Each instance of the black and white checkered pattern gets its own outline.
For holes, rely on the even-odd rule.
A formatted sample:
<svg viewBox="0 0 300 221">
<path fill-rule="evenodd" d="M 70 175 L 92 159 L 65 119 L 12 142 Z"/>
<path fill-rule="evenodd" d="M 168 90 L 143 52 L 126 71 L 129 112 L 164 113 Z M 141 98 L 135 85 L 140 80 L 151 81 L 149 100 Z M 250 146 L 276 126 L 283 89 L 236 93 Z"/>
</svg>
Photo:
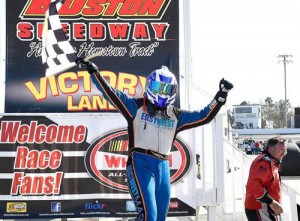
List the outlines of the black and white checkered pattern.
<svg viewBox="0 0 300 221">
<path fill-rule="evenodd" d="M 43 45 L 42 50 L 42 61 L 46 69 L 46 77 L 54 74 L 58 74 L 75 66 L 77 57 L 73 48 L 70 43 L 67 39 L 62 27 L 58 14 L 58 12 L 61 7 L 63 3 L 61 0 L 51 0 L 50 6 L 45 15 L 45 19 L 43 31 L 42 36 L 42 41 Z"/>
</svg>

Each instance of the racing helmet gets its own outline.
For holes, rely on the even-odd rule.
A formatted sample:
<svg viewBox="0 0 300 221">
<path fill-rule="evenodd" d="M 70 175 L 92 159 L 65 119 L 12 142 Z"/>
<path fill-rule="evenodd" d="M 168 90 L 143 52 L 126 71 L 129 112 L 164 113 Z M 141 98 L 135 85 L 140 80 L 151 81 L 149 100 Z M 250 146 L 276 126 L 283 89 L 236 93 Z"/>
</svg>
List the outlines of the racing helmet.
<svg viewBox="0 0 300 221">
<path fill-rule="evenodd" d="M 174 103 L 177 89 L 178 86 L 176 78 L 173 73 L 169 71 L 168 67 L 164 66 L 162 66 L 162 68 L 154 71 L 147 77 L 146 88 L 146 95 L 148 99 L 152 103 L 158 107 L 162 108 Z"/>
</svg>

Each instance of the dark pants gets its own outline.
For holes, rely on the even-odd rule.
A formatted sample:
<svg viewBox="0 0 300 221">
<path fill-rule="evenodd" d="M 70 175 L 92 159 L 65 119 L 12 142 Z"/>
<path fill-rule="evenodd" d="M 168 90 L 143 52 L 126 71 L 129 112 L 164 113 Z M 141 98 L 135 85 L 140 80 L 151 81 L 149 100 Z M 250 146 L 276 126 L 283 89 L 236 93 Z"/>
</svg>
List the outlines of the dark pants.
<svg viewBox="0 0 300 221">
<path fill-rule="evenodd" d="M 274 214 L 270 207 L 265 204 L 263 204 L 262 207 L 262 209 L 255 210 L 245 209 L 245 211 L 248 221 L 278 221 L 276 214 L 275 216 Z"/>
</svg>

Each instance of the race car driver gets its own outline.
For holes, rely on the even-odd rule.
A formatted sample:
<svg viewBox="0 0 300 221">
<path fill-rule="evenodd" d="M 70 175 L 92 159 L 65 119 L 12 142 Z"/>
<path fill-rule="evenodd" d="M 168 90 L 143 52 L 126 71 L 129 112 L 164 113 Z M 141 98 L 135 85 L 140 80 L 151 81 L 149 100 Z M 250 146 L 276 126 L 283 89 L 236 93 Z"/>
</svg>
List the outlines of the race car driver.
<svg viewBox="0 0 300 221">
<path fill-rule="evenodd" d="M 166 219 L 170 200 L 170 174 L 168 156 L 173 142 L 177 134 L 181 131 L 208 123 L 214 118 L 222 106 L 225 104 L 228 92 L 234 87 L 231 83 L 223 79 L 220 81 L 219 90 L 211 103 L 206 106 L 203 110 L 190 112 L 176 108 L 172 104 L 174 103 L 178 85 L 175 77 L 166 66 L 154 71 L 147 77 L 146 86 L 146 90 L 142 98 L 133 98 L 128 96 L 122 92 L 111 87 L 100 74 L 96 65 L 89 61 L 81 61 L 86 67 L 91 76 L 94 83 L 106 99 L 110 101 L 126 119 L 128 124 L 129 152 L 126 169 L 127 179 L 129 190 L 136 207 L 138 213 L 137 220 L 158 221 L 162 221 Z"/>
<path fill-rule="evenodd" d="M 284 211 L 283 210 L 280 204 L 281 200 L 281 184 L 279 171 L 280 163 L 283 158 L 287 153 L 287 147 L 285 143 L 285 140 L 279 137 L 274 137 L 269 139 L 265 148 L 262 154 L 258 155 L 252 163 L 250 168 L 249 175 L 246 188 L 245 209 L 246 214 L 248 221 L 274 221 L 278 220 L 278 216 Z"/>
</svg>

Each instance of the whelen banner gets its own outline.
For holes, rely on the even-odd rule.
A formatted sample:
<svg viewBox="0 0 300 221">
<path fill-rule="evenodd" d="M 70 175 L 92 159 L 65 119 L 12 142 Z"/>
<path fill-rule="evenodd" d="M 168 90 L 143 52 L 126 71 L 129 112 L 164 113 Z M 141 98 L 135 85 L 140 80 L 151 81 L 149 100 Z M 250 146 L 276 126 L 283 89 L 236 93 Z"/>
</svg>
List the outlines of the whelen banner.
<svg viewBox="0 0 300 221">
<path fill-rule="evenodd" d="M 33 218 L 99 217 L 134 217 L 137 213 L 133 202 L 128 192 L 125 170 L 128 148 L 128 142 L 127 131 L 121 127 L 127 125 L 121 116 L 105 114 L 108 116 L 83 116 L 79 117 L 49 116 L 3 116 L 0 120 L 1 129 L 0 134 L 0 219 Z M 171 175 L 171 201 L 168 216 L 195 216 L 195 195 L 192 187 L 195 177 L 191 172 L 191 150 L 182 140 L 177 138 L 172 147 L 169 160 Z"/>
<path fill-rule="evenodd" d="M 96 0 L 66 0 L 58 13 L 66 35 L 75 50 L 78 57 L 87 57 L 96 53 L 100 55 L 92 60 L 96 64 L 113 87 L 117 88 L 131 96 L 138 97 L 142 96 L 146 76 L 154 70 L 159 68 L 163 65 L 167 66 L 179 79 L 179 0 L 145 0 L 141 1 L 131 0 L 112 0 L 108 1 Z M 46 78 L 41 56 L 42 46 L 41 38 L 45 11 L 49 6 L 50 0 L 6 0 L 6 74 L 5 113 L 55 113 L 78 112 L 110 112 L 115 110 L 102 96 L 93 85 L 87 72 L 77 67 L 59 75 Z M 179 106 L 179 97 L 175 105 Z"/>
</svg>

